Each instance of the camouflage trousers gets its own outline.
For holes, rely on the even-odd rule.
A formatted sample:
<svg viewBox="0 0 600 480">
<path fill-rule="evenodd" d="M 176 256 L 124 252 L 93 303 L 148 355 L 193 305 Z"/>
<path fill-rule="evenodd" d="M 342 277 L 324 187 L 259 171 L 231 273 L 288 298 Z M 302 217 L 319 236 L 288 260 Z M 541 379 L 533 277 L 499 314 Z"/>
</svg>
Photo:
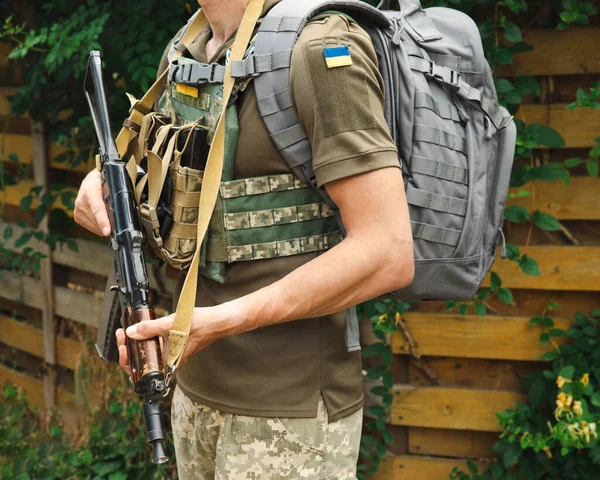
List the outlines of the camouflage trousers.
<svg viewBox="0 0 600 480">
<path fill-rule="evenodd" d="M 194 402 L 176 387 L 172 407 L 172 425 L 175 441 L 178 474 L 180 480 L 280 480 L 310 479 L 315 480 L 355 480 L 362 422 L 362 410 L 329 424 L 324 401 L 319 400 L 317 418 L 266 418 L 228 414 Z"/>
</svg>

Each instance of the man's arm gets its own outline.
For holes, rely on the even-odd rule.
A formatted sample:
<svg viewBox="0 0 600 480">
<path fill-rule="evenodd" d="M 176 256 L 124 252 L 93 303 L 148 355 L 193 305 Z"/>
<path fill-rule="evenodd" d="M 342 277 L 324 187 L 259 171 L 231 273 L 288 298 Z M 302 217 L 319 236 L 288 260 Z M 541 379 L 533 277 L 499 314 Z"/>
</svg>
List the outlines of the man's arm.
<svg viewBox="0 0 600 480">
<path fill-rule="evenodd" d="M 401 174 L 399 168 L 386 168 L 339 180 L 327 185 L 327 190 L 340 209 L 348 236 L 337 246 L 295 270 L 282 279 L 260 290 L 230 302 L 213 307 L 195 309 L 191 333 L 182 361 L 221 337 L 232 335 L 283 322 L 323 316 L 339 311 L 393 290 L 407 286 L 412 280 L 414 266 L 412 236 Z M 167 336 L 173 321 L 173 315 L 151 322 L 143 322 L 126 333 L 134 339 L 150 338 L 155 335 Z M 121 331 L 119 338 L 122 344 L 124 337 Z M 122 356 L 127 354 L 122 347 Z"/>
</svg>

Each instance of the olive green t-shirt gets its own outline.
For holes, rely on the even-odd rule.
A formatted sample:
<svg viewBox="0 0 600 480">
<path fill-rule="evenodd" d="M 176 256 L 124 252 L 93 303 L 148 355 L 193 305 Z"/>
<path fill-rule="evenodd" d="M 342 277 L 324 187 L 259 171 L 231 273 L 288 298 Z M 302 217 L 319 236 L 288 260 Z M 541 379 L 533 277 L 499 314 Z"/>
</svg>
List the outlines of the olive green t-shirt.
<svg viewBox="0 0 600 480">
<path fill-rule="evenodd" d="M 363 403 L 361 352 L 348 353 L 345 344 L 346 311 L 334 315 L 279 324 L 221 339 L 191 357 L 176 376 L 184 393 L 197 402 L 233 414 L 270 417 L 316 417 L 319 396 L 323 396 L 331 422 L 355 412 Z M 385 167 L 399 167 L 396 147 L 389 134 L 383 113 L 383 83 L 377 68 L 376 56 L 368 35 L 352 21 L 339 14 L 311 22 L 305 27 L 293 52 L 291 75 L 291 87 L 294 104 L 313 147 L 313 165 L 319 185 Z M 317 255 L 311 253 L 288 257 L 228 264 L 225 284 L 221 284 L 199 276 L 196 306 L 212 306 L 236 299 L 276 282 Z M 239 110 L 240 134 L 235 162 L 234 179 L 291 172 L 273 144 L 258 112 L 254 88 L 251 83 L 243 95 Z M 348 44 L 353 62 L 351 66 L 327 69 L 323 48 Z M 217 54 L 215 59 L 206 59 L 205 47 L 211 31 L 207 28 L 188 50 L 199 61 L 223 61 L 227 43 Z M 267 0 L 265 11 L 278 1 Z M 181 277 L 176 292 L 180 291 L 183 281 Z M 345 274 L 341 264 L 338 275 Z"/>
</svg>

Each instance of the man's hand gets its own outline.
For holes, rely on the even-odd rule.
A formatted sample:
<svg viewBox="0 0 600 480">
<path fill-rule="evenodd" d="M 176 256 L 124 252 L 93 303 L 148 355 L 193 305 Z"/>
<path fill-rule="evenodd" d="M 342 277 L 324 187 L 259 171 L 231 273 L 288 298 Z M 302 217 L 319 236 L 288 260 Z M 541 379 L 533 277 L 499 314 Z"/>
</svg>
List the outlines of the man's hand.
<svg viewBox="0 0 600 480">
<path fill-rule="evenodd" d="M 74 219 L 78 224 L 95 234 L 101 236 L 108 236 L 111 232 L 111 228 L 106 207 L 102 194 L 101 175 L 99 171 L 93 170 L 86 176 L 81 185 L 75 202 Z"/>
<path fill-rule="evenodd" d="M 227 330 L 225 326 L 234 324 L 235 315 L 226 303 L 218 307 L 206 308 L 195 308 L 189 337 L 183 354 L 178 365 L 179 369 L 193 354 L 205 348 L 223 336 L 231 334 L 235 329 Z M 126 334 L 123 329 L 118 329 L 116 333 L 121 367 L 130 375 L 130 368 L 127 349 L 125 344 L 126 336 L 134 340 L 144 340 L 158 336 L 161 340 L 161 347 L 164 352 L 168 342 L 168 337 L 176 314 L 172 314 L 155 320 L 149 320 L 141 322 L 128 328 Z M 233 320 L 228 320 L 225 315 Z"/>
</svg>

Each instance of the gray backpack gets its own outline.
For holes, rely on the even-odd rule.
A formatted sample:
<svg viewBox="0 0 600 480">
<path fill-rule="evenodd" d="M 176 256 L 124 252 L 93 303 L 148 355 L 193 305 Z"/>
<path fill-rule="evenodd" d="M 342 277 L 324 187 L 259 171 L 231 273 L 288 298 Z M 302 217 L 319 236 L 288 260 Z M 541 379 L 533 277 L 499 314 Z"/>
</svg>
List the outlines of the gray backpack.
<svg viewBox="0 0 600 480">
<path fill-rule="evenodd" d="M 253 51 L 242 61 L 232 64 L 232 75 L 239 78 L 253 74 L 259 110 L 274 143 L 296 175 L 305 182 L 316 186 L 310 144 L 293 107 L 289 89 L 291 52 L 303 28 L 311 18 L 328 11 L 335 11 L 350 16 L 371 35 L 386 88 L 385 116 L 392 135 L 397 144 L 404 178 L 414 240 L 415 274 L 413 283 L 407 288 L 394 293 L 397 298 L 409 300 L 430 299 L 465 300 L 474 295 L 493 263 L 499 238 L 515 148 L 516 128 L 509 113 L 499 105 L 490 68 L 485 58 L 479 32 L 471 18 L 461 12 L 446 8 L 422 8 L 418 0 L 400 0 L 401 11 L 381 11 L 359 0 L 283 0 L 272 8 L 259 27 Z M 323 188 L 322 195 L 331 202 Z"/>
</svg>

